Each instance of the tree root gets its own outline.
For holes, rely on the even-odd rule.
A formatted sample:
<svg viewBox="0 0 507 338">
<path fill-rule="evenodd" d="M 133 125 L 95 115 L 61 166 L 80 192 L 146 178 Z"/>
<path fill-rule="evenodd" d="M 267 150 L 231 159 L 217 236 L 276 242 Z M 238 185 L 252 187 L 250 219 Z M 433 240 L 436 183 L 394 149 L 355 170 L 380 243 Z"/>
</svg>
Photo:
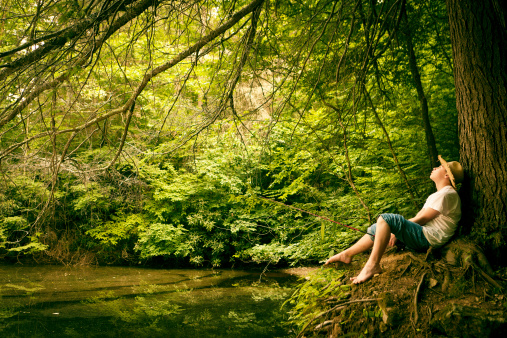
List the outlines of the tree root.
<svg viewBox="0 0 507 338">
<path fill-rule="evenodd" d="M 329 297 L 325 299 L 317 299 L 317 301 L 324 302 L 328 304 L 341 302 L 348 298 L 350 298 L 351 294 L 349 293 L 345 293 L 339 296 L 335 296 Z"/>
<path fill-rule="evenodd" d="M 460 258 L 461 262 L 461 265 L 464 266 L 468 265 L 473 262 L 474 258 L 477 262 L 476 264 L 487 274 L 490 276 L 494 274 L 493 270 L 486 257 L 480 247 L 474 243 L 463 239 L 459 239 L 446 245 L 445 250 L 447 251 L 445 257 L 448 262 L 452 265 L 457 265 Z"/>
<path fill-rule="evenodd" d="M 432 252 L 433 251 L 433 247 L 430 246 L 427 251 L 425 256 L 424 261 L 427 261 L 429 256 Z"/>
<path fill-rule="evenodd" d="M 432 265 L 424 260 L 417 257 L 413 254 L 409 252 L 408 255 L 414 260 L 418 262 L 424 267 L 428 269 L 433 277 L 435 278 L 435 274 L 433 270 Z"/>
<path fill-rule="evenodd" d="M 425 275 L 426 277 L 427 272 L 424 272 L 419 283 L 415 292 L 414 297 L 413 303 L 414 307 L 413 324 L 417 324 L 418 318 L 418 313 L 417 306 L 419 293 L 421 289 L 421 287 L 424 281 Z"/>
<path fill-rule="evenodd" d="M 503 289 L 503 287 L 488 274 L 483 270 L 482 270 L 480 266 L 472 262 L 471 263 L 471 264 L 475 271 L 476 271 L 489 283 L 495 287 L 499 289 Z"/>
<path fill-rule="evenodd" d="M 494 272 L 489 263 L 481 248 L 474 243 L 463 239 L 459 239 L 447 245 L 445 249 L 447 250 L 445 257 L 446 261 L 451 265 L 456 266 L 460 263 L 465 270 L 472 268 L 474 272 L 476 272 L 487 282 L 494 287 L 500 289 L 504 289 L 497 281 L 493 279 Z"/>
</svg>

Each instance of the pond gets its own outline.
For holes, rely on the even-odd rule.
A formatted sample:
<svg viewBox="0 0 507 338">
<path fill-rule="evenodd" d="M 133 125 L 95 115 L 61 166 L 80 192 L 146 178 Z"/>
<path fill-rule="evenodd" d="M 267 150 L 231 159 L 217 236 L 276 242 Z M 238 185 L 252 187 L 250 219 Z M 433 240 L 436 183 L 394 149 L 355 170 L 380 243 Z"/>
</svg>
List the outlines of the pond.
<svg viewBox="0 0 507 338">
<path fill-rule="evenodd" d="M 285 323 L 287 308 L 281 309 L 281 305 L 290 295 L 297 281 L 296 277 L 283 273 L 266 273 L 260 278 L 260 272 L 225 270 L 176 270 L 121 267 L 97 267 L 17 266 L 0 265 L 0 337 L 205 337 L 292 337 L 291 328 Z"/>
</svg>

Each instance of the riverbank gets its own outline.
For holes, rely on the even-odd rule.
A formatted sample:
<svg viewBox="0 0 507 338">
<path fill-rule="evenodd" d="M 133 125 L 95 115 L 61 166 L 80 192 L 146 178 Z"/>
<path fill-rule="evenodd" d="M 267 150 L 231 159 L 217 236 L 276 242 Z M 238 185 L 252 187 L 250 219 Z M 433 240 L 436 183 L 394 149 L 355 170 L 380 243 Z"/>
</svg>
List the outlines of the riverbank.
<svg viewBox="0 0 507 338">
<path fill-rule="evenodd" d="M 297 312 L 292 313 L 299 326 L 299 337 L 323 336 L 332 338 L 347 335 L 370 337 L 426 337 L 430 336 L 477 337 L 504 337 L 507 333 L 507 299 L 504 291 L 507 286 L 507 270 L 503 268 L 493 272 L 491 278 L 478 263 L 479 253 L 467 256 L 471 251 L 468 243 L 457 242 L 443 250 L 426 255 L 392 249 L 385 254 L 381 262 L 383 273 L 360 285 L 352 285 L 349 278 L 357 275 L 368 258 L 367 254 L 357 255 L 350 265 L 342 264 L 327 268 L 311 269 L 306 282 L 302 283 L 292 297 Z"/>
</svg>

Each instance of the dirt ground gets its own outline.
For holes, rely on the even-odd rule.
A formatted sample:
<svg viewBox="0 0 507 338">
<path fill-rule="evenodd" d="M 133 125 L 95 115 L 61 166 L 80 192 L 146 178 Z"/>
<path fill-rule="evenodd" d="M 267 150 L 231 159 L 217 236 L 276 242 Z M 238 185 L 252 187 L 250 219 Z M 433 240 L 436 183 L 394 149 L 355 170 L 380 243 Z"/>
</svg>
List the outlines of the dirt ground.
<svg viewBox="0 0 507 338">
<path fill-rule="evenodd" d="M 387 251 L 381 261 L 383 272 L 362 284 L 352 286 L 350 296 L 346 301 L 342 300 L 333 301 L 332 297 L 323 300 L 329 310 L 309 325 L 299 336 L 304 337 L 324 336 L 329 337 L 359 336 L 372 337 L 507 337 L 507 299 L 503 292 L 507 286 L 507 268 L 493 271 L 488 267 L 481 267 L 481 256 L 462 243 L 457 243 L 453 246 L 444 250 L 421 254 L 393 248 Z M 351 265 L 341 264 L 336 268 L 347 270 L 342 282 L 349 284 L 350 277 L 356 276 L 367 259 L 367 254 L 357 255 Z M 311 272 L 312 267 L 287 271 L 302 276 Z"/>
</svg>

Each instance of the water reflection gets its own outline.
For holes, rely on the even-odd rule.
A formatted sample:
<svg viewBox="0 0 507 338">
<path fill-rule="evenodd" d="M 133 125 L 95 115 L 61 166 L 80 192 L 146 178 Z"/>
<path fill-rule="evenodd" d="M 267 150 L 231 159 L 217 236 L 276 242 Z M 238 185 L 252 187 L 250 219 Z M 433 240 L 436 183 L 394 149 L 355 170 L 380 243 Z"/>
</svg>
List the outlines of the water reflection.
<svg viewBox="0 0 507 338">
<path fill-rule="evenodd" d="M 20 266 L 0 266 L 0 336 L 5 337 L 160 337 L 289 337 L 294 335 L 284 324 L 285 312 L 279 307 L 290 294 L 296 278 L 285 274 L 268 274 L 259 284 L 259 274 L 242 271 L 218 270 L 163 270 L 115 267 L 81 268 L 71 268 L 47 266 L 28 267 Z"/>
</svg>

